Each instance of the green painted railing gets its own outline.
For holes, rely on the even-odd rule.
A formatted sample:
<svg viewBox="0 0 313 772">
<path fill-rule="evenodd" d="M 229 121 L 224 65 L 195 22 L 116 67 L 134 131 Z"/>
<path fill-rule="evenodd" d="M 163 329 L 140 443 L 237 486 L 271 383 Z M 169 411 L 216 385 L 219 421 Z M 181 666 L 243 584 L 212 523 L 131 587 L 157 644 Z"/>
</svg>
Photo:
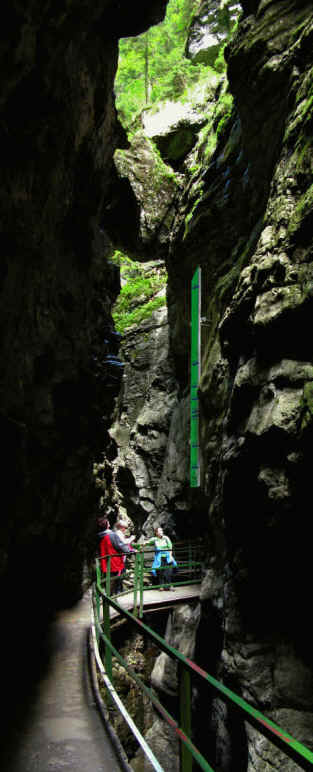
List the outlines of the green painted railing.
<svg viewBox="0 0 313 772">
<path fill-rule="evenodd" d="M 144 591 L 163 588 L 163 584 L 158 584 L 151 571 L 154 554 L 154 547 L 139 545 L 134 545 L 137 551 L 127 555 L 125 571 L 122 577 L 124 590 L 117 595 L 122 595 L 133 592 L 133 602 L 134 614 L 142 619 L 144 603 Z M 171 586 L 176 587 L 202 582 L 203 570 L 204 547 L 200 540 L 188 544 L 180 542 L 174 544 L 173 553 L 178 567 L 173 569 Z M 115 594 L 115 580 L 111 578 L 109 571 L 105 576 L 101 571 L 101 559 L 97 557 L 96 562 L 97 579 L 101 586 L 105 586 L 107 595 Z M 166 570 L 166 566 L 159 569 L 161 574 Z"/>
<path fill-rule="evenodd" d="M 93 622 L 95 657 L 103 679 L 111 696 L 131 728 L 133 722 L 115 691 L 112 681 L 112 655 L 116 658 L 134 680 L 143 693 L 147 696 L 159 713 L 173 730 L 180 742 L 180 772 L 191 772 L 194 763 L 206 772 L 215 772 L 192 741 L 191 702 L 192 677 L 206 682 L 209 688 L 239 714 L 242 720 L 249 723 L 298 765 L 300 769 L 313 771 L 313 752 L 295 739 L 267 717 L 168 643 L 137 616 L 121 606 L 118 595 L 115 600 L 110 594 L 110 577 L 106 577 L 106 587 L 104 587 L 97 560 L 97 578 L 93 590 Z M 155 695 L 141 680 L 138 675 L 123 659 L 111 642 L 110 609 L 112 609 L 143 633 L 162 651 L 177 662 L 179 670 L 179 722 L 168 712 Z M 146 560 L 144 553 L 139 550 L 134 557 L 133 574 L 134 579 L 134 612 L 138 601 L 138 582 L 140 595 L 145 574 Z M 163 772 L 162 768 L 139 731 L 132 729 L 154 769 Z M 102 645 L 104 649 L 105 672 L 99 652 Z M 193 569 L 193 561 L 185 563 L 188 570 Z"/>
</svg>

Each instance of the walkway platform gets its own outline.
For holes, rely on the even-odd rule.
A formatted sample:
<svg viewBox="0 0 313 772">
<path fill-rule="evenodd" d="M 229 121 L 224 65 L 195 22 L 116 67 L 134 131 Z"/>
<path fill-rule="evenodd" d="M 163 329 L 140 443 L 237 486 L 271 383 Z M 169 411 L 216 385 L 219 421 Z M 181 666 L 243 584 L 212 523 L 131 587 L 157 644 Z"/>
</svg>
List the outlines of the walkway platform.
<svg viewBox="0 0 313 772">
<path fill-rule="evenodd" d="M 165 590 L 161 591 L 153 588 L 144 590 L 143 597 L 144 610 L 149 612 L 172 606 L 187 601 L 198 598 L 200 593 L 201 583 L 184 586 L 174 587 L 174 591 Z M 117 597 L 116 600 L 124 609 L 129 611 L 133 609 L 133 591 Z M 111 618 L 113 619 L 119 616 L 118 612 L 111 608 L 110 613 Z M 138 597 L 136 602 L 139 603 Z"/>
<path fill-rule="evenodd" d="M 89 590 L 82 600 L 74 607 L 59 613 L 51 629 L 49 644 L 50 651 L 49 666 L 37 685 L 32 702 L 21 726 L 17 727 L 15 735 L 0 765 L 4 772 L 78 772 L 119 772 L 123 769 L 107 734 L 95 701 L 89 677 L 87 639 L 91 621 L 91 595 Z"/>
<path fill-rule="evenodd" d="M 11 729 L 0 750 L 0 769 L 4 772 L 79 772 L 120 772 L 130 767 L 119 753 L 117 737 L 114 743 L 101 713 L 91 682 L 88 664 L 88 637 L 91 621 L 91 591 L 88 591 L 81 601 L 72 608 L 58 613 L 50 628 L 48 639 L 45 643 L 48 655 L 47 660 L 33 686 L 31 699 L 23 709 L 23 689 L 22 682 L 13 685 L 14 706 L 19 714 L 10 713 Z M 177 603 L 198 598 L 200 585 L 177 587 L 174 591 L 144 590 L 145 609 L 150 611 L 171 607 Z M 119 598 L 119 602 L 125 609 L 133 609 L 133 591 Z M 27 668 L 29 664 L 26 655 L 20 662 L 21 666 Z M 111 610 L 114 617 L 118 613 Z"/>
</svg>

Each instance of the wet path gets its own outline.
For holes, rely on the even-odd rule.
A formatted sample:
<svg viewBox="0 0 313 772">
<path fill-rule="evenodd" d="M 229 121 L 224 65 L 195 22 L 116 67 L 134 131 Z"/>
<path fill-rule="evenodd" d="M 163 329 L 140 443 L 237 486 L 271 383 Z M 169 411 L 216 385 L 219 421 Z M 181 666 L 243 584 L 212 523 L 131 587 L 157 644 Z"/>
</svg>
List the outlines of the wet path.
<svg viewBox="0 0 313 772">
<path fill-rule="evenodd" d="M 60 612 L 51 628 L 49 636 L 49 664 L 44 674 L 37 684 L 30 704 L 23 718 L 23 727 L 17 722 L 11 739 L 10 746 L 0 764 L 1 772 L 80 772 L 114 772 L 121 769 L 104 727 L 94 699 L 89 679 L 87 645 L 87 633 L 90 623 L 90 597 L 89 593 L 72 609 Z M 20 698 L 17 692 L 16 699 Z"/>
</svg>

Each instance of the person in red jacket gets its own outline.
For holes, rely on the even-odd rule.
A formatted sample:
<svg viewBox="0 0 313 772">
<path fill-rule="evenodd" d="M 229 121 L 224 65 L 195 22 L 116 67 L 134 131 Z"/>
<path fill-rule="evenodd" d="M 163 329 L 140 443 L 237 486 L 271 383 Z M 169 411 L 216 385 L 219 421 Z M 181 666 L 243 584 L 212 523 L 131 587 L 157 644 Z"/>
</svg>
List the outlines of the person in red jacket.
<svg viewBox="0 0 313 772">
<path fill-rule="evenodd" d="M 125 553 L 129 553 L 135 551 L 130 545 L 121 540 L 119 534 L 115 531 L 111 530 L 109 521 L 105 518 L 102 518 L 99 523 L 101 529 L 98 534 L 100 542 L 99 548 L 101 560 L 101 570 L 105 576 L 110 562 L 110 574 L 114 581 L 114 594 L 121 592 L 123 588 L 122 577 L 125 565 L 124 560 Z M 106 557 L 111 556 L 109 561 Z"/>
</svg>

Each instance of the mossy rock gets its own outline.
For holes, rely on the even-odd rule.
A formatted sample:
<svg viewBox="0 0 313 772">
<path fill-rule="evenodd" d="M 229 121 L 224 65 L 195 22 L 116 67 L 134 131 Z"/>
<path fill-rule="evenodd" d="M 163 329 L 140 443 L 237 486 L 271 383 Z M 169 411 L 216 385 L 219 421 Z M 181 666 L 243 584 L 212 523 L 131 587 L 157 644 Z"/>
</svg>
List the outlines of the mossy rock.
<svg viewBox="0 0 313 772">
<path fill-rule="evenodd" d="M 201 123 L 190 126 L 187 125 L 179 127 L 173 132 L 165 136 L 154 138 L 161 155 L 164 160 L 176 166 L 178 162 L 182 161 L 191 150 L 197 140 L 197 135 L 205 120 L 204 118 Z"/>
<path fill-rule="evenodd" d="M 306 429 L 312 425 L 313 419 L 313 382 L 311 381 L 304 384 L 302 403 L 303 413 L 302 415 L 301 428 L 302 431 Z"/>
<path fill-rule="evenodd" d="M 309 242 L 312 236 L 313 218 L 313 183 L 302 196 L 298 202 L 294 212 L 290 219 L 288 230 L 289 236 L 293 237 L 293 239 L 299 240 L 303 243 Z"/>
</svg>

